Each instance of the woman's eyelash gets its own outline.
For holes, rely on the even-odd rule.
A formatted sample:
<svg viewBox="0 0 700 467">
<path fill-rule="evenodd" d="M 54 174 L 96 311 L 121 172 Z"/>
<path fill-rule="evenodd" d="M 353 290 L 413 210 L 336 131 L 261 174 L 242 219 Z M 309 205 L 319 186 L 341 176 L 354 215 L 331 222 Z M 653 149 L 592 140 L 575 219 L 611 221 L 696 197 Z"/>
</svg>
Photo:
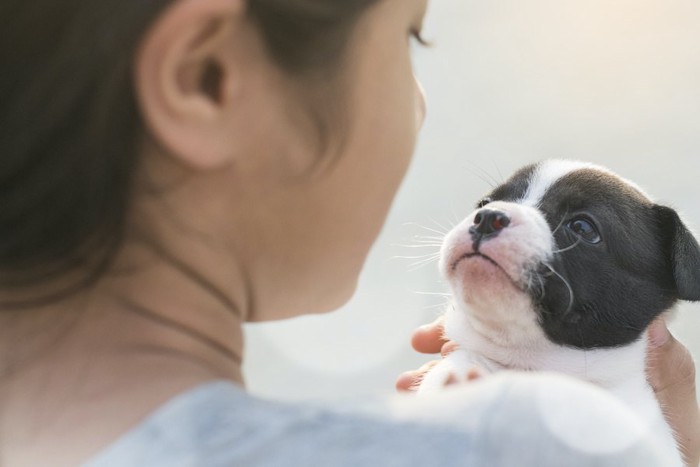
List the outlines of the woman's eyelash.
<svg viewBox="0 0 700 467">
<path fill-rule="evenodd" d="M 411 36 L 422 46 L 429 47 L 432 45 L 429 41 L 425 40 L 423 36 L 422 35 L 422 31 L 418 29 L 412 29 L 411 32 Z"/>
</svg>

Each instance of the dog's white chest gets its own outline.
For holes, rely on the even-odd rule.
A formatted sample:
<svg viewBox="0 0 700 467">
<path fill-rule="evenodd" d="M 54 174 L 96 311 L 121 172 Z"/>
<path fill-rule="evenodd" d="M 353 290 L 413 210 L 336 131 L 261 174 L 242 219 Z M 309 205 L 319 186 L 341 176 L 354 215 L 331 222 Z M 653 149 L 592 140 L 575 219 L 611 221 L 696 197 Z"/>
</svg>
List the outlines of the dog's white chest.
<svg viewBox="0 0 700 467">
<path fill-rule="evenodd" d="M 508 349 L 479 335 L 469 324 L 469 320 L 459 310 L 451 309 L 446 316 L 446 337 L 460 344 L 460 348 L 444 358 L 425 375 L 418 389 L 419 395 L 442 390 L 448 380 L 466 383 L 468 373 L 476 367 L 480 373 L 492 373 L 509 370 L 555 372 L 565 374 L 597 385 L 609 391 L 638 415 L 641 430 L 648 430 L 664 449 L 669 464 L 662 467 L 679 467 L 684 466 L 671 429 L 665 420 L 651 388 L 646 381 L 644 370 L 644 354 L 646 344 L 644 340 L 622 349 L 585 351 L 576 349 L 558 348 L 550 343 L 535 349 L 518 348 Z M 576 420 L 570 422 L 575 425 Z"/>
</svg>

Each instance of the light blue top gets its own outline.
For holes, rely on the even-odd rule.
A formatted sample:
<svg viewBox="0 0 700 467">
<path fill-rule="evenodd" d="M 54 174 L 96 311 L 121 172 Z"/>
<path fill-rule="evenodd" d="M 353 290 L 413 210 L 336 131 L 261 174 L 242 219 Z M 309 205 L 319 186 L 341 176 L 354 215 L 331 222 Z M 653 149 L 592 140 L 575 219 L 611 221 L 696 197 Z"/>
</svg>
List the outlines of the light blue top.
<svg viewBox="0 0 700 467">
<path fill-rule="evenodd" d="M 176 397 L 158 409 L 148 418 L 87 463 L 86 467 L 172 466 L 239 467 L 340 467 L 469 466 L 502 467 L 536 466 L 657 467 L 665 465 L 660 449 L 632 412 L 602 390 L 558 376 L 516 375 L 488 378 L 483 382 L 444 392 L 434 397 L 403 396 L 371 401 L 360 406 L 349 403 L 334 409 L 265 401 L 249 395 L 231 382 L 213 382 L 197 387 Z"/>
</svg>

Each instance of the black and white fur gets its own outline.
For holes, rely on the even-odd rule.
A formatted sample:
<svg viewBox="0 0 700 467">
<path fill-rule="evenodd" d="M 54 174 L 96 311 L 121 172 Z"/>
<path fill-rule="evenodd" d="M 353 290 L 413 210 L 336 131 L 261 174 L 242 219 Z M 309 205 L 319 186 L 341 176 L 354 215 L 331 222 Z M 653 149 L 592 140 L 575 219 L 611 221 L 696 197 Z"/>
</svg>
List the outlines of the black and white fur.
<svg viewBox="0 0 700 467">
<path fill-rule="evenodd" d="M 523 168 L 481 201 L 476 210 L 444 237 L 439 268 L 452 289 L 454 303 L 445 316 L 445 337 L 458 343 L 460 347 L 425 375 L 418 392 L 424 393 L 443 387 L 448 378 L 460 378 L 475 366 L 489 372 L 507 369 L 562 372 L 606 388 L 631 406 L 664 441 L 678 465 L 683 465 L 670 428 L 665 422 L 656 399 L 645 377 L 646 329 L 655 317 L 669 310 L 677 300 L 700 301 L 700 246 L 674 210 L 654 203 L 639 187 L 600 166 L 579 162 L 552 160 Z"/>
</svg>

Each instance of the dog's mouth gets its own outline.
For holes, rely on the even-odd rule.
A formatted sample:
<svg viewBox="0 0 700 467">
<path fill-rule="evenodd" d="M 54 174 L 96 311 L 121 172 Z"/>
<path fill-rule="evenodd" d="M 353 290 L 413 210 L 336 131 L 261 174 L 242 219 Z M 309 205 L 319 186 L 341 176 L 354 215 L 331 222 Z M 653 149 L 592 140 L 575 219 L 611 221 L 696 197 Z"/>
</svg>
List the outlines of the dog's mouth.
<svg viewBox="0 0 700 467">
<path fill-rule="evenodd" d="M 466 253 L 454 260 L 451 266 L 451 271 L 454 273 L 461 262 L 465 260 L 469 260 L 475 258 L 479 258 L 484 260 L 488 262 L 494 266 L 502 272 L 517 289 L 523 290 L 523 288 L 518 281 L 514 280 L 510 275 L 499 263 L 489 256 L 478 251 Z"/>
<path fill-rule="evenodd" d="M 477 251 L 478 252 L 472 252 L 463 254 L 452 263 L 451 270 L 454 272 L 459 264 L 460 263 L 465 260 L 477 257 L 481 258 L 489 262 L 504 272 L 506 271 L 500 266 L 501 265 L 489 256 Z"/>
</svg>

